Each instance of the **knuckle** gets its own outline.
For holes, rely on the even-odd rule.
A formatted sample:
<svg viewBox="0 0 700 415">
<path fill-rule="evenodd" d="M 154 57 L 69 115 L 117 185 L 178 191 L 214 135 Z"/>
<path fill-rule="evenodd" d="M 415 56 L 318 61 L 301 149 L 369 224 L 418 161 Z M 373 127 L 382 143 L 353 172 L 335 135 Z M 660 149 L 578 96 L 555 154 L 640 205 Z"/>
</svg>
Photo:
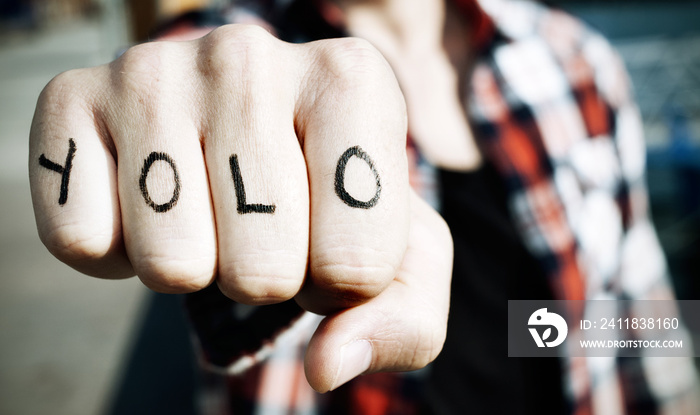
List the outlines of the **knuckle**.
<svg viewBox="0 0 700 415">
<path fill-rule="evenodd" d="M 410 368 L 417 369 L 425 366 L 437 358 L 441 351 L 446 340 L 447 332 L 447 325 L 449 312 L 446 304 L 427 295 L 422 295 L 416 298 L 413 304 L 416 310 L 422 310 L 419 312 L 410 314 L 411 317 L 403 323 L 404 331 L 409 330 L 415 333 L 415 343 L 412 344 L 409 364 Z"/>
<path fill-rule="evenodd" d="M 128 76 L 141 75 L 151 75 L 160 73 L 163 70 L 164 64 L 163 60 L 168 44 L 167 42 L 150 42 L 137 45 L 132 47 L 127 50 L 115 61 L 116 67 L 120 74 Z"/>
<path fill-rule="evenodd" d="M 236 80 L 247 82 L 251 80 L 262 78 L 268 73 L 275 43 L 275 38 L 263 28 L 253 25 L 227 25 L 216 29 L 203 39 L 200 45 L 200 56 L 198 60 L 200 72 L 205 78 L 217 82 L 230 82 Z"/>
<path fill-rule="evenodd" d="M 147 119 L 154 123 L 166 123 L 165 118 L 174 111 L 186 113 L 191 106 L 193 80 L 189 78 L 188 61 L 181 56 L 181 45 L 177 42 L 158 41 L 134 46 L 128 50 L 110 66 L 110 76 L 109 91 L 114 97 L 105 105 L 112 110 L 107 112 L 108 117 L 121 117 L 127 109 L 132 109 L 134 114 L 140 114 L 140 121 Z M 112 123 L 118 124 L 123 123 L 122 119 L 110 119 Z"/>
<path fill-rule="evenodd" d="M 43 112 L 57 114 L 84 105 L 86 100 L 87 85 L 85 81 L 93 78 L 86 72 L 91 72 L 93 69 L 74 69 L 62 73 L 53 78 L 44 88 L 40 94 L 38 101 L 37 108 L 42 110 Z"/>
<path fill-rule="evenodd" d="M 446 339 L 446 322 L 437 323 L 441 320 L 430 320 L 423 323 L 424 331 L 419 338 L 419 342 L 413 354 L 413 358 L 410 363 L 411 369 L 419 369 L 424 367 L 436 359 L 441 352 Z"/>
<path fill-rule="evenodd" d="M 228 278 L 220 277 L 217 281 L 219 288 L 225 296 L 238 302 L 251 305 L 263 305 L 279 303 L 290 299 L 294 297 L 298 291 L 299 287 L 295 281 L 275 275 L 236 275 L 238 276 Z"/>
<path fill-rule="evenodd" d="M 380 326 L 385 327 L 385 333 L 389 333 L 384 341 L 395 345 L 396 352 L 393 359 L 386 362 L 386 366 L 394 370 L 404 371 L 417 370 L 426 366 L 436 359 L 442 350 L 446 339 L 447 325 L 447 316 L 431 312 L 430 308 L 425 308 L 418 304 L 413 304 L 412 312 L 400 314 L 398 322 L 396 312 L 392 309 L 385 309 L 380 314 Z"/>
<path fill-rule="evenodd" d="M 373 298 L 382 292 L 393 279 L 396 271 L 396 266 L 380 256 L 374 251 L 368 253 L 366 249 L 343 249 L 332 252 L 332 258 L 325 260 L 321 259 L 312 264 L 312 278 L 325 291 L 337 299 L 352 302 L 364 301 Z M 342 257 L 342 261 L 337 260 Z"/>
<path fill-rule="evenodd" d="M 103 68 L 88 68 L 86 69 L 76 69 L 61 73 L 52 79 L 43 89 L 38 98 L 34 115 L 31 124 L 29 138 L 30 154 L 38 153 L 41 146 L 55 137 L 55 131 L 70 131 L 74 130 L 73 123 L 85 117 L 94 117 L 96 113 L 96 107 L 99 103 L 99 99 L 97 83 L 102 80 Z M 32 174 L 33 169 L 30 169 L 30 177 Z"/>
<path fill-rule="evenodd" d="M 238 45 L 247 46 L 255 46 L 268 43 L 275 38 L 270 32 L 258 25 L 248 24 L 235 24 L 221 27 L 219 30 L 227 36 L 235 39 Z"/>
<path fill-rule="evenodd" d="M 149 254 L 135 259 L 133 263 L 136 273 L 143 283 L 149 288 L 155 291 L 165 293 L 184 293 L 195 292 L 208 286 L 213 280 L 214 274 L 211 268 L 211 258 L 203 258 L 190 259 L 180 257 L 176 258 L 170 255 Z"/>
<path fill-rule="evenodd" d="M 173 59 L 175 54 L 173 42 L 151 42 L 135 46 L 129 49 L 111 64 L 111 84 L 117 94 L 133 103 L 137 103 L 141 105 L 150 105 L 158 102 L 168 89 L 177 86 L 182 86 L 182 82 L 172 82 L 171 77 L 178 73 L 174 69 L 179 67 Z"/>
<path fill-rule="evenodd" d="M 327 41 L 321 58 L 323 66 L 334 75 L 335 80 L 334 85 L 344 90 L 361 90 L 374 87 L 385 83 L 387 75 L 390 71 L 388 65 L 381 54 L 367 41 L 359 38 L 346 38 Z"/>
<path fill-rule="evenodd" d="M 245 43 L 252 44 L 268 41 L 274 38 L 269 32 L 260 26 L 251 24 L 230 24 L 216 28 L 206 36 L 216 42 L 224 41 L 227 42 L 232 41 L 232 45 Z"/>
<path fill-rule="evenodd" d="M 81 224 L 65 224 L 48 231 L 40 231 L 39 235 L 41 240 L 46 247 L 56 258 L 70 265 L 91 261 L 98 260 L 104 256 L 108 251 L 112 242 L 111 236 L 103 232 L 96 232 L 90 227 L 85 226 Z"/>
<path fill-rule="evenodd" d="M 236 301 L 247 304 L 258 305 L 278 303 L 293 298 L 298 292 L 303 280 L 304 268 L 299 266 L 306 261 L 284 264 L 274 261 L 257 259 L 251 261 L 250 258 L 224 264 L 220 264 L 217 282 L 221 291 L 228 297 Z"/>
<path fill-rule="evenodd" d="M 71 70 L 59 74 L 52 79 L 44 88 L 40 95 L 40 101 L 54 100 L 59 97 L 69 96 L 68 91 L 74 90 L 77 85 L 75 74 L 76 70 Z"/>
<path fill-rule="evenodd" d="M 333 106 L 339 106 L 345 110 L 358 110 L 374 114 L 391 125 L 406 130 L 406 104 L 393 71 L 382 55 L 367 41 L 356 38 L 345 38 L 324 41 L 318 50 L 316 68 L 307 84 L 312 85 L 316 95 Z M 325 73 L 325 82 L 319 83 L 315 77 L 317 73 Z"/>
</svg>

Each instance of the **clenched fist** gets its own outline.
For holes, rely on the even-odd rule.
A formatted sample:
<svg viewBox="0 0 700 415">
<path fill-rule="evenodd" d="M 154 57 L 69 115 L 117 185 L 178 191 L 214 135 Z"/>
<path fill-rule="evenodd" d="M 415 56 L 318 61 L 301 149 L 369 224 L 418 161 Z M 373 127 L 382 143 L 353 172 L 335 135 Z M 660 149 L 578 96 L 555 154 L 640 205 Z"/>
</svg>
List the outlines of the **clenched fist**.
<svg viewBox="0 0 700 415">
<path fill-rule="evenodd" d="M 436 357 L 444 341 L 453 250 L 446 226 L 409 188 L 405 150 L 406 116 L 404 100 L 391 69 L 379 53 L 366 42 L 349 38 L 294 45 L 281 42 L 259 27 L 231 25 L 220 28 L 200 39 L 186 42 L 155 42 L 133 47 L 109 65 L 66 72 L 54 78 L 40 95 L 30 137 L 29 173 L 36 220 L 41 239 L 56 257 L 83 273 L 104 278 L 122 278 L 136 274 L 149 289 L 169 293 L 193 292 L 216 282 L 227 297 L 246 304 L 265 305 L 294 298 L 306 310 L 329 315 L 316 332 L 306 355 L 307 378 L 318 391 L 330 390 L 362 372 L 415 369 L 423 366 Z"/>
</svg>

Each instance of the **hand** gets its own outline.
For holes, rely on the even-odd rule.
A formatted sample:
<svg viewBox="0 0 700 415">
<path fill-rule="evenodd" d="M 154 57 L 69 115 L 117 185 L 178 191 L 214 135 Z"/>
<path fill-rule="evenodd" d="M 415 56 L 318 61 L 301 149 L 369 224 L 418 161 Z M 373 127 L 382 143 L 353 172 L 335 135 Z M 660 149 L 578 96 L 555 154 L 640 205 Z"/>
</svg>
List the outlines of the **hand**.
<svg viewBox="0 0 700 415">
<path fill-rule="evenodd" d="M 136 274 L 149 289 L 169 293 L 193 292 L 216 282 L 225 295 L 244 304 L 270 304 L 294 298 L 307 310 L 329 315 L 311 341 L 306 360 L 308 381 L 319 391 L 328 390 L 364 371 L 412 369 L 424 366 L 436 356 L 444 341 L 451 267 L 451 242 L 444 221 L 409 191 L 405 151 L 406 121 L 404 100 L 391 70 L 379 53 L 365 42 L 355 39 L 328 40 L 301 45 L 283 43 L 255 26 L 225 26 L 198 40 L 187 42 L 155 42 L 133 47 L 109 65 L 66 72 L 50 82 L 40 96 L 30 136 L 30 182 L 39 236 L 56 258 L 87 274 L 104 278 L 123 278 Z"/>
</svg>

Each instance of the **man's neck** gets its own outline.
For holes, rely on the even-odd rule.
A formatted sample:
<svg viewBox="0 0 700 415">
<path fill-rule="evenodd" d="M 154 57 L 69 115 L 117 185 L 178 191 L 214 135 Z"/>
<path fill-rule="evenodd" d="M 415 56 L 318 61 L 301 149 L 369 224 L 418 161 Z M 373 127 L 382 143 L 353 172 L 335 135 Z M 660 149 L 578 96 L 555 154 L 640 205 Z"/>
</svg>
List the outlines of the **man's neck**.
<svg viewBox="0 0 700 415">
<path fill-rule="evenodd" d="M 346 27 L 350 35 L 366 39 L 378 49 L 392 66 L 406 98 L 410 133 L 427 159 L 439 166 L 455 170 L 469 170 L 477 167 L 481 159 L 465 117 L 459 86 L 469 72 L 470 42 L 467 23 L 461 14 L 451 9 L 453 2 L 437 0 L 333 0 L 344 12 Z"/>
<path fill-rule="evenodd" d="M 368 39 L 384 53 L 399 58 L 410 58 L 442 46 L 444 25 L 445 7 L 443 2 L 438 0 L 378 0 L 374 1 L 358 0 L 335 0 L 339 7 L 345 12 L 346 20 L 346 25 L 351 34 Z"/>
<path fill-rule="evenodd" d="M 369 40 L 393 63 L 404 62 L 418 62 L 439 51 L 447 54 L 455 67 L 459 70 L 466 69 L 470 41 L 468 27 L 461 13 L 457 12 L 451 2 L 438 0 L 333 0 L 335 4 L 343 10 L 345 17 L 345 24 L 351 35 Z"/>
</svg>

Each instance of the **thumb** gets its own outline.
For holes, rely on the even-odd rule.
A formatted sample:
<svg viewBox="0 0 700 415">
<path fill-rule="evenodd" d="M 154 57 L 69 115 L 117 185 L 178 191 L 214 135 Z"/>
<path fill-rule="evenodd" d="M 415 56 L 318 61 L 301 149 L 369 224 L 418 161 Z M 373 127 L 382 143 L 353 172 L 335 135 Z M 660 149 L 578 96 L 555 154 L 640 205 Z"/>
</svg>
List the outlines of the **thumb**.
<svg viewBox="0 0 700 415">
<path fill-rule="evenodd" d="M 319 392 L 326 392 L 336 388 L 360 374 L 384 371 L 404 371 L 422 368 L 436 358 L 443 346 L 446 333 L 452 265 L 453 245 L 447 226 L 439 215 L 416 195 L 411 194 L 411 221 L 408 247 L 397 276 L 382 293 L 368 302 L 326 317 L 321 323 L 309 343 L 305 358 L 305 372 L 310 385 Z"/>
</svg>

